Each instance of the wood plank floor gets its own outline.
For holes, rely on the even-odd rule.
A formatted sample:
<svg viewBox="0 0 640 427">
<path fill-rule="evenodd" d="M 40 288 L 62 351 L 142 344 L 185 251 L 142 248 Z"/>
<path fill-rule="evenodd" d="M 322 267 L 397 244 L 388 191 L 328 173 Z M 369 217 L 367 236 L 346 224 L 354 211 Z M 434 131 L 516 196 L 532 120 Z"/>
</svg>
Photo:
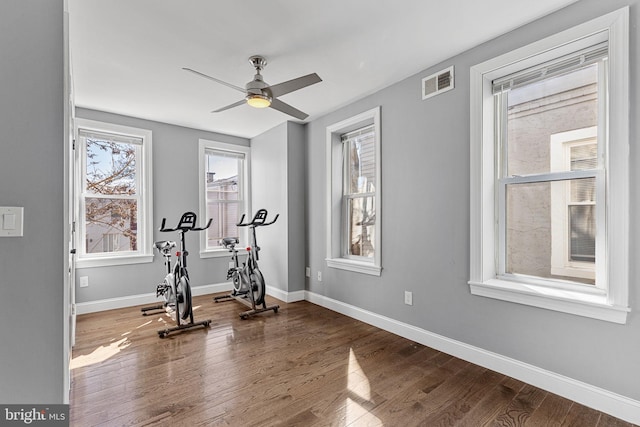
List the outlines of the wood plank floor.
<svg viewBox="0 0 640 427">
<path fill-rule="evenodd" d="M 355 426 L 549 426 L 610 427 L 632 425 L 516 380 L 472 364 L 307 302 L 286 304 L 268 297 L 267 302 L 280 304 L 279 313 L 267 312 L 242 321 L 237 314 L 246 307 L 234 301 L 217 303 L 209 296 L 194 297 L 195 320 L 212 319 L 210 328 L 199 328 L 160 339 L 156 332 L 171 320 L 163 315 L 141 316 L 140 306 L 78 316 L 76 345 L 73 352 L 71 404 L 70 413 L 72 426 Z"/>
</svg>

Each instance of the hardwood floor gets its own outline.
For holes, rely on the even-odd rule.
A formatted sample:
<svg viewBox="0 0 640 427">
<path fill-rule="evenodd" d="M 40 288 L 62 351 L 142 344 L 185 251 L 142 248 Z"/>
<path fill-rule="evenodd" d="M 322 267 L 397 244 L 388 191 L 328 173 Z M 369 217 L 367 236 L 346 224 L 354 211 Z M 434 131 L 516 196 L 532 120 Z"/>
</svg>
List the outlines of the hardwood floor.
<svg viewBox="0 0 640 427">
<path fill-rule="evenodd" d="M 266 301 L 281 304 L 278 313 L 267 312 L 242 321 L 237 314 L 246 308 L 235 301 L 217 303 L 209 296 L 194 297 L 195 320 L 213 320 L 209 329 L 200 328 L 159 338 L 156 332 L 171 320 L 163 315 L 141 316 L 140 306 L 78 316 L 76 345 L 73 352 L 71 405 L 70 412 L 72 426 L 321 426 L 553 426 L 608 427 L 632 425 L 516 380 L 472 364 L 307 302 L 287 304 L 268 297 Z"/>
</svg>

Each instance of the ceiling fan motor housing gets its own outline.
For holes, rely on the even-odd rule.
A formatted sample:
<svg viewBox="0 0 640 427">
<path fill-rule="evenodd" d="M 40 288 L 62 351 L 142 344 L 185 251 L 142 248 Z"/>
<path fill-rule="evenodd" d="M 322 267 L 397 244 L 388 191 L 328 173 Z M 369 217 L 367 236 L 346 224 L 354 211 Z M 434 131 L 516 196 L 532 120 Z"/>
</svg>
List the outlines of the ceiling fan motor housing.
<svg viewBox="0 0 640 427">
<path fill-rule="evenodd" d="M 247 94 L 245 98 L 248 102 L 252 100 L 258 101 L 258 99 L 265 101 L 255 104 L 251 102 L 249 103 L 253 106 L 266 107 L 270 105 L 273 98 L 268 84 L 264 81 L 260 71 L 268 64 L 264 57 L 256 55 L 249 58 L 249 61 L 256 70 L 256 73 L 253 80 L 247 83 L 245 87 Z"/>
</svg>

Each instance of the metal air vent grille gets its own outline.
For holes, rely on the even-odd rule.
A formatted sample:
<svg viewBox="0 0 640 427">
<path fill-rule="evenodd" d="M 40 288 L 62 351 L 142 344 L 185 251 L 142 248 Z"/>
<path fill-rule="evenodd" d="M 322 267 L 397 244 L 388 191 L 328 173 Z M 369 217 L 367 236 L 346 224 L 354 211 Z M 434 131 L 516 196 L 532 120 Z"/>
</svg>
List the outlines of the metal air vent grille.
<svg viewBox="0 0 640 427">
<path fill-rule="evenodd" d="M 454 88 L 454 68 L 452 65 L 451 67 L 431 75 L 422 79 L 422 99 L 424 100 Z"/>
</svg>

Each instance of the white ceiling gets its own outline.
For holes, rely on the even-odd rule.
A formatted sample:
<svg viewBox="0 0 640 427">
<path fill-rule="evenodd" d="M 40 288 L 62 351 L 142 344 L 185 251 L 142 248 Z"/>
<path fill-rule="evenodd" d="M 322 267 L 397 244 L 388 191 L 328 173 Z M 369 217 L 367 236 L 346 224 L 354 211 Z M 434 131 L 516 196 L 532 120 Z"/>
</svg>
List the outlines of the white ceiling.
<svg viewBox="0 0 640 427">
<path fill-rule="evenodd" d="M 419 72 L 459 53 L 572 3 L 577 0 L 328 0 L 261 0 L 69 0 L 70 34 L 75 100 L 77 106 L 211 131 L 251 138 L 287 120 L 299 121 L 273 109 L 257 109 L 244 105 L 219 113 L 210 111 L 242 99 L 242 93 L 182 70 L 188 67 L 241 87 L 253 78 L 254 71 L 248 61 L 249 56 L 259 54 L 267 57 L 268 65 L 262 73 L 267 83 L 274 84 L 314 72 L 320 75 L 322 82 L 283 96 L 281 100 L 309 114 L 309 121 Z"/>
</svg>

